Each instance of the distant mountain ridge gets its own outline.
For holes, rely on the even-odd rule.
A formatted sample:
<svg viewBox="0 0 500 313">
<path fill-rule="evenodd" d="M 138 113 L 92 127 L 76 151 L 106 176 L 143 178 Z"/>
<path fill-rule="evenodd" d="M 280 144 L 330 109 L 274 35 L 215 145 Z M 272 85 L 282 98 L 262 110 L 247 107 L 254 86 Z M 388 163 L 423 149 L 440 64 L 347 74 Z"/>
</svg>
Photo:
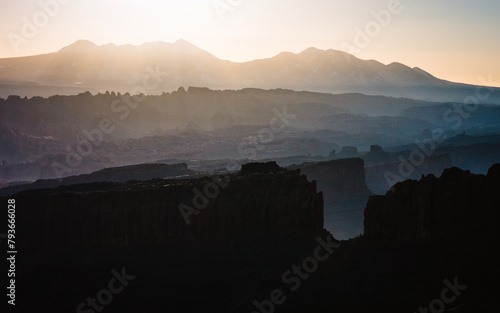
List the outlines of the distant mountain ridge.
<svg viewBox="0 0 500 313">
<path fill-rule="evenodd" d="M 345 52 L 330 49 L 324 50 L 309 48 L 299 53 L 283 52 L 273 57 L 241 63 L 222 60 L 190 43 L 181 39 L 173 43 L 157 42 L 145 43 L 139 46 L 109 44 L 98 46 L 88 40 L 80 40 L 54 53 L 25 57 L 0 59 L 0 97 L 16 94 L 23 96 L 47 96 L 55 94 L 74 94 L 80 91 L 102 92 L 107 91 L 159 94 L 175 90 L 181 86 L 196 86 L 214 89 L 231 89 L 254 88 L 272 89 L 276 88 L 331 93 L 358 93 L 411 98 L 436 101 L 462 101 L 468 96 L 474 96 L 476 86 L 454 83 L 439 79 L 419 68 L 412 68 L 400 63 L 393 63 L 386 65 L 374 60 L 361 60 Z M 490 88 L 491 95 L 486 102 L 500 104 L 500 88 Z"/>
</svg>

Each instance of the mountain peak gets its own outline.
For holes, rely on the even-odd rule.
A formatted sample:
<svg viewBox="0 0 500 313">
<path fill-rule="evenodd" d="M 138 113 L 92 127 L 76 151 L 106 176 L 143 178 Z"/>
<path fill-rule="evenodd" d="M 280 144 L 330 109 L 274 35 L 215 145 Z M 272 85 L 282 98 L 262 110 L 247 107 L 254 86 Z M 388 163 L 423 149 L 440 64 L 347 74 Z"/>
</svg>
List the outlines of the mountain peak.
<svg viewBox="0 0 500 313">
<path fill-rule="evenodd" d="M 189 42 L 181 38 L 177 40 L 172 44 L 177 45 L 189 45 L 193 46 L 194 45 Z"/>
<path fill-rule="evenodd" d="M 177 48 L 180 49 L 187 51 L 192 51 L 190 52 L 199 51 L 197 52 L 204 51 L 204 50 L 193 44 L 181 38 L 181 39 L 176 40 L 172 45 Z"/>
<path fill-rule="evenodd" d="M 181 38 L 172 43 L 168 42 L 160 41 L 144 42 L 141 46 L 151 47 L 152 46 L 160 46 L 165 47 L 169 46 L 172 47 L 172 46 L 180 48 L 188 47 L 200 49 L 201 48 L 199 48 L 193 44 Z"/>
<path fill-rule="evenodd" d="M 59 50 L 59 52 L 86 52 L 90 50 L 91 49 L 93 49 L 99 47 L 92 42 L 88 40 L 77 40 L 76 42 Z"/>
<path fill-rule="evenodd" d="M 216 58 L 208 52 L 189 42 L 181 38 L 181 39 L 176 40 L 175 42 L 171 44 L 174 49 L 182 53 L 184 53 L 194 55 L 203 55 L 207 57 L 214 58 Z"/>
<path fill-rule="evenodd" d="M 317 47 L 311 47 L 306 49 L 299 53 L 299 55 L 306 56 L 318 56 L 323 55 L 332 57 L 338 56 L 342 56 L 357 59 L 355 56 L 343 51 L 331 49 L 326 50 L 315 48 Z"/>
<path fill-rule="evenodd" d="M 428 72 L 418 67 L 414 67 L 413 70 L 419 73 L 425 77 L 427 78 L 436 80 L 437 78 Z"/>
<path fill-rule="evenodd" d="M 389 64 L 386 66 L 391 67 L 395 69 L 399 69 L 406 70 L 411 68 L 401 63 L 397 62 L 393 62 Z"/>
<path fill-rule="evenodd" d="M 321 52 L 324 50 L 321 50 L 315 47 L 310 47 L 301 52 L 302 53 L 312 53 Z"/>
<path fill-rule="evenodd" d="M 305 56 L 313 56 L 320 55 L 326 52 L 325 50 L 322 50 L 315 47 L 310 47 L 306 49 L 299 53 L 298 54 L 298 55 Z"/>
</svg>

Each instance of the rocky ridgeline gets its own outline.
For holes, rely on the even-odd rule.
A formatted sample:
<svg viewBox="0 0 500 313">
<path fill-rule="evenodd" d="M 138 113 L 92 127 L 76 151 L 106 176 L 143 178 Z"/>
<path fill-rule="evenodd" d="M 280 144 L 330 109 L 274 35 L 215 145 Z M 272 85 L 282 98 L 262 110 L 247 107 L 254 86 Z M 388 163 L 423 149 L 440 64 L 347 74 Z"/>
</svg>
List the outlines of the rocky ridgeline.
<svg viewBox="0 0 500 313">
<path fill-rule="evenodd" d="M 6 188 L 0 189 L 0 196 L 12 195 L 19 192 L 27 190 L 44 189 L 49 189 L 64 185 L 69 186 L 69 185 L 88 184 L 100 182 L 114 182 L 141 181 L 151 180 L 157 178 L 167 178 L 193 176 L 198 175 L 193 171 L 189 170 L 187 164 L 183 163 L 177 164 L 143 164 L 109 168 L 104 169 L 88 174 L 67 177 L 59 179 L 49 179 L 45 180 L 41 179 L 31 184 L 24 184 L 12 185 L 11 187 L 5 186 Z"/>
<path fill-rule="evenodd" d="M 317 191 L 316 182 L 310 182 L 297 171 L 280 170 L 269 173 L 260 171 L 253 166 L 253 170 L 216 179 L 202 178 L 179 180 L 157 179 L 145 182 L 113 183 L 109 182 L 60 187 L 52 189 L 26 191 L 15 195 L 18 212 L 17 218 L 19 242 L 26 250 L 71 247 L 105 247 L 164 242 L 171 240 L 192 240 L 251 234 L 318 232 L 323 231 L 323 194 Z M 180 204 L 197 210 L 198 214 L 189 215 L 189 225 L 179 208 Z"/>
<path fill-rule="evenodd" d="M 458 168 L 446 169 L 440 178 L 430 175 L 423 177 L 420 181 L 410 180 L 396 184 L 393 189 L 384 196 L 370 196 L 365 212 L 365 219 L 364 228 L 366 237 L 372 237 L 381 239 L 385 241 L 408 241 L 435 240 L 459 238 L 487 238 L 494 234 L 498 234 L 498 228 L 500 217 L 500 164 L 495 164 L 490 169 L 487 175 L 476 175 Z"/>
</svg>

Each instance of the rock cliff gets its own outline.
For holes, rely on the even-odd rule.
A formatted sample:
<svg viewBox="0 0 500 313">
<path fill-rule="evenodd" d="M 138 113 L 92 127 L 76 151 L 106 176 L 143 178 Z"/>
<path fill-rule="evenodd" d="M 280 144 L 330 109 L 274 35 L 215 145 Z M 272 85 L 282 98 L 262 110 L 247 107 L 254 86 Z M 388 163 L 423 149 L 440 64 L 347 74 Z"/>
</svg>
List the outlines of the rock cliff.
<svg viewBox="0 0 500 313">
<path fill-rule="evenodd" d="M 310 182 L 297 171 L 282 171 L 274 173 L 256 173 L 245 176 L 233 175 L 214 179 L 202 178 L 183 180 L 161 179 L 145 182 L 113 183 L 98 183 L 60 187 L 53 189 L 25 191 L 15 195 L 16 203 L 19 208 L 17 219 L 19 238 L 19 245 L 30 251 L 41 249 L 72 247 L 107 247 L 184 240 L 191 240 L 254 234 L 316 232 L 323 231 L 323 194 L 317 191 L 315 182 Z"/>
<path fill-rule="evenodd" d="M 423 177 L 420 181 L 410 180 L 396 184 L 393 189 L 383 196 L 371 196 L 365 210 L 365 221 L 364 226 L 365 236 L 378 238 L 385 241 L 416 241 L 437 240 L 455 238 L 485 238 L 498 233 L 498 225 L 500 218 L 500 195 L 498 191 L 500 187 L 500 163 L 491 167 L 487 175 L 475 175 L 457 168 L 446 169 L 440 178 L 430 175 Z"/>
</svg>

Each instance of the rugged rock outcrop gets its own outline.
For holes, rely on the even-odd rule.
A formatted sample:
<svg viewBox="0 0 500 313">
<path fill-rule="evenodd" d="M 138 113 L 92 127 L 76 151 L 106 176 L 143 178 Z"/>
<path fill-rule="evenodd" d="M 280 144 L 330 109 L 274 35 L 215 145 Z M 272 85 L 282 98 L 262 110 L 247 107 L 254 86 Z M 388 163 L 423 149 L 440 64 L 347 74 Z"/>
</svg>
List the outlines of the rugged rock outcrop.
<svg viewBox="0 0 500 313">
<path fill-rule="evenodd" d="M 384 152 L 383 148 L 381 146 L 377 145 L 371 145 L 370 149 L 370 153 L 377 154 L 383 154 Z"/>
<path fill-rule="evenodd" d="M 358 155 L 358 151 L 357 147 L 353 146 L 345 146 L 343 147 L 342 147 L 341 151 L 339 154 L 340 157 L 347 158 L 357 157 Z"/>
<path fill-rule="evenodd" d="M 445 170 L 439 179 L 430 174 L 419 181 L 411 180 L 396 184 L 393 189 L 384 196 L 370 196 L 365 212 L 365 236 L 379 238 L 386 241 L 406 241 L 437 240 L 455 238 L 488 238 L 493 234 L 497 234 L 500 221 L 500 164 L 495 164 L 489 171 L 487 175 L 476 175 L 458 168 L 453 168 Z"/>
<path fill-rule="evenodd" d="M 315 182 L 310 182 L 297 171 L 282 171 L 278 173 L 246 176 L 233 175 L 214 179 L 204 178 L 185 180 L 170 180 L 158 179 L 146 182 L 126 183 L 99 183 L 59 187 L 54 189 L 26 191 L 14 196 L 18 207 L 19 243 L 27 251 L 42 249 L 70 247 L 106 247 L 185 240 L 214 238 L 248 234 L 318 232 L 323 230 L 323 202 L 322 193 L 317 191 Z"/>
<path fill-rule="evenodd" d="M 337 154 L 335 149 L 333 150 L 328 154 L 328 158 L 331 159 L 337 159 Z"/>
<path fill-rule="evenodd" d="M 241 175 L 247 175 L 263 173 L 269 173 L 278 172 L 283 170 L 276 162 L 272 161 L 271 162 L 261 163 L 253 163 L 243 164 L 239 173 Z"/>
</svg>

